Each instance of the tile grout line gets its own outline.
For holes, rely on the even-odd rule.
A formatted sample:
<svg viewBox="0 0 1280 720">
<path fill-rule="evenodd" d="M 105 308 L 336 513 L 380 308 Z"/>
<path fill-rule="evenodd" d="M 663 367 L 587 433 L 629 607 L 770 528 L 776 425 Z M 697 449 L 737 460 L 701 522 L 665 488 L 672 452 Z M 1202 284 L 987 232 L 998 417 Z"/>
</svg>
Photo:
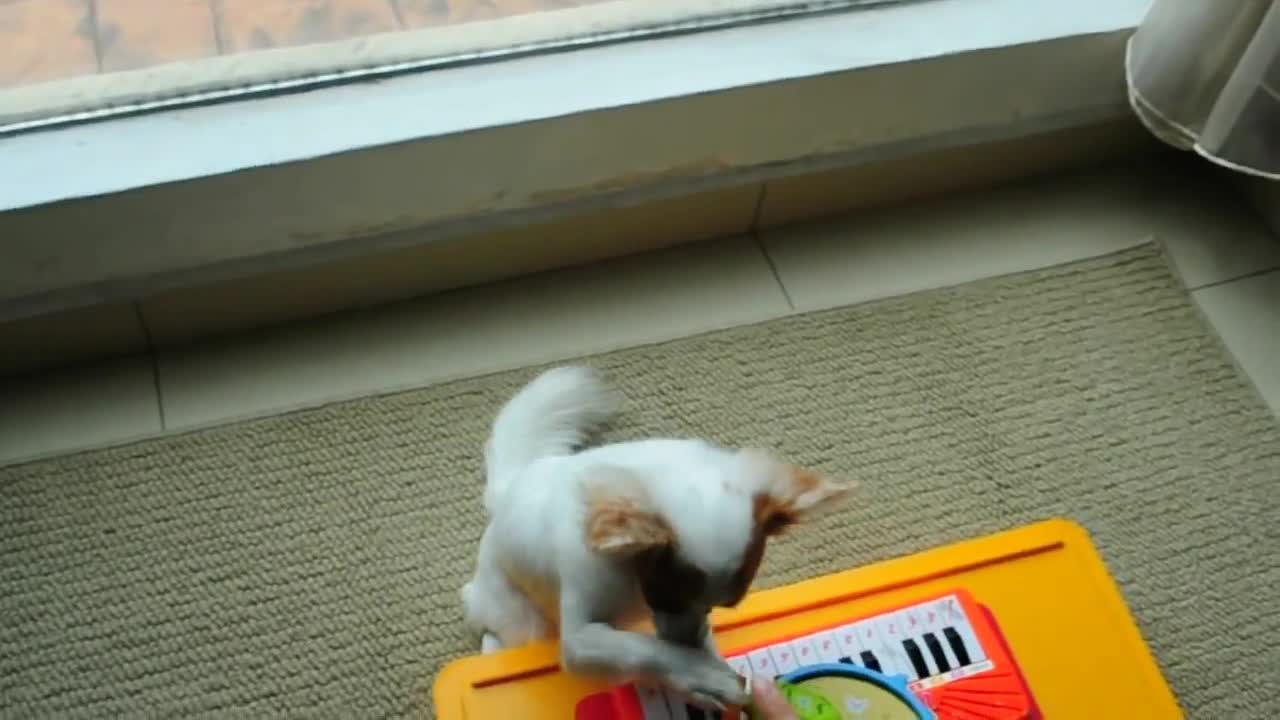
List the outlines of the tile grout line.
<svg viewBox="0 0 1280 720">
<path fill-rule="evenodd" d="M 1220 325 L 1211 316 L 1205 304 L 1206 299 L 1193 290 L 1187 293 L 1191 299 L 1191 303 L 1199 320 L 1213 337 L 1220 351 L 1226 356 L 1234 370 L 1252 389 L 1257 399 L 1280 420 L 1280 404 L 1273 408 L 1269 396 L 1264 392 L 1259 378 L 1249 371 L 1244 362 L 1239 351 L 1239 346 L 1230 341 Z M 1272 271 L 1268 270 L 1250 274 L 1239 279 L 1255 277 Z M 1233 282 L 1233 279 L 1205 286 L 1210 287 Z M 1280 271 L 1280 266 L 1272 270 Z"/>
<path fill-rule="evenodd" d="M 759 223 L 767 192 L 768 182 L 760 182 L 760 188 L 755 202 L 749 227 L 749 231 L 754 234 L 758 232 L 759 228 Z"/>
<path fill-rule="evenodd" d="M 135 301 L 132 304 L 146 343 L 153 377 L 153 384 L 156 395 L 156 401 L 161 431 L 163 432 L 168 429 L 164 406 L 158 357 L 158 351 L 146 321 L 139 302 Z"/>
<path fill-rule="evenodd" d="M 1208 289 L 1217 287 L 1241 280 L 1256 278 L 1274 272 L 1280 272 L 1280 266 L 1274 266 L 1249 272 L 1239 276 L 1215 281 L 1189 289 L 1189 291 L 1193 293 L 1204 289 Z"/>
<path fill-rule="evenodd" d="M 403 30 L 407 29 L 407 25 L 405 21 L 399 0 L 385 0 L 389 6 L 398 28 L 398 29 Z"/>
<path fill-rule="evenodd" d="M 759 251 L 770 269 L 771 273 L 787 304 L 789 311 L 795 311 L 796 307 L 781 277 L 775 262 L 769 253 L 759 232 L 752 230 L 751 234 Z"/>
<path fill-rule="evenodd" d="M 214 34 L 215 46 L 219 56 L 227 54 L 222 17 L 223 11 L 222 0 L 209 0 L 209 7 Z"/>
<path fill-rule="evenodd" d="M 95 60 L 98 73 L 102 73 L 104 66 L 99 27 L 98 17 L 97 0 L 85 0 L 86 8 L 86 14 L 95 55 Z"/>
<path fill-rule="evenodd" d="M 768 182 L 761 182 L 752 214 L 749 231 L 758 249 L 769 267 L 771 273 L 783 296 L 789 311 L 795 311 L 796 307 L 791 296 L 782 279 L 780 273 L 774 260 L 768 251 L 759 229 L 759 223 L 767 193 Z"/>
</svg>

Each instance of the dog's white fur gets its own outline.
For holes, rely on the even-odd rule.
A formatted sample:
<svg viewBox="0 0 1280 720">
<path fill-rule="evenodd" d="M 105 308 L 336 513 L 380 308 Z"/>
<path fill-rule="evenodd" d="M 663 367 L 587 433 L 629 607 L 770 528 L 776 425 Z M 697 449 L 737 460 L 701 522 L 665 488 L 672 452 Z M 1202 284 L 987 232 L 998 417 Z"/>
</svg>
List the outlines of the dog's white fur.
<svg viewBox="0 0 1280 720">
<path fill-rule="evenodd" d="M 485 452 L 487 479 L 483 500 L 490 520 L 480 543 L 476 573 L 462 590 L 465 619 L 484 636 L 484 650 L 515 646 L 560 634 L 563 664 L 572 672 L 655 680 L 688 693 L 696 702 L 723 707 L 745 702 L 741 681 L 715 651 L 705 619 L 710 606 L 736 603 L 742 593 L 730 588 L 753 542 L 762 542 L 757 498 L 778 496 L 792 512 L 803 513 L 841 494 L 846 489 L 823 480 L 796 487 L 787 466 L 760 452 L 723 449 L 698 440 L 655 439 L 580 449 L 590 431 L 613 416 L 618 401 L 593 371 L 578 366 L 549 370 L 517 393 L 498 414 Z M 705 575 L 706 583 L 689 613 L 649 612 L 637 580 L 635 558 L 650 545 L 645 517 L 670 533 L 683 561 Z M 656 636 L 619 629 L 626 618 L 651 615 L 659 632 Z M 610 517 L 622 519 L 602 532 L 592 509 L 601 504 L 621 510 Z M 692 632 L 701 637 L 697 642 L 675 642 L 671 638 Z M 634 510 L 639 521 L 633 528 L 626 513 Z"/>
</svg>

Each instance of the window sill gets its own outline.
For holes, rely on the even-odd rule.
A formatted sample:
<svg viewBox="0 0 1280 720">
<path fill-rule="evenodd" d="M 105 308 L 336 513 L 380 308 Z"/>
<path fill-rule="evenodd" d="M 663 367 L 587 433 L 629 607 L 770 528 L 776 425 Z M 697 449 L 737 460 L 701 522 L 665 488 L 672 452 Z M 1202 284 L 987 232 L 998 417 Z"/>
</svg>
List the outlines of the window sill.
<svg viewBox="0 0 1280 720">
<path fill-rule="evenodd" d="M 380 251 L 612 206 L 627 205 L 771 178 L 1106 122 L 1128 115 L 1122 59 L 1124 41 L 1145 12 L 1150 0 L 1095 0 L 1049 5 L 1036 0 L 936 0 L 450 69 L 378 82 L 127 118 L 0 139 L 0 234 L 6 244 L 0 278 L 0 321 L 145 296 L 159 291 Z"/>
</svg>

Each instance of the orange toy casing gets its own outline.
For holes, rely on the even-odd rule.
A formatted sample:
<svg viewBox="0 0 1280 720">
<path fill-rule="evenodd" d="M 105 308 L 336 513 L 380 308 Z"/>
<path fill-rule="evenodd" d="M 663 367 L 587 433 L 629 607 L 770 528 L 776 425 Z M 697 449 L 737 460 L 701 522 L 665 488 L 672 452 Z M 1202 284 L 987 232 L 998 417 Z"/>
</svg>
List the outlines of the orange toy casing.
<svg viewBox="0 0 1280 720">
<path fill-rule="evenodd" d="M 905 557 L 752 594 L 736 609 L 712 613 L 717 645 L 728 654 L 829 628 L 961 588 L 994 616 L 1002 637 L 1045 718 L 1182 718 L 1182 714 L 1103 563 L 1082 528 L 1065 520 L 1051 520 Z M 609 685 L 559 672 L 557 645 L 542 643 L 497 653 L 464 658 L 447 665 L 434 682 L 434 702 L 439 720 L 486 720 L 500 717 L 533 720 L 568 720 L 582 699 L 609 690 Z"/>
</svg>

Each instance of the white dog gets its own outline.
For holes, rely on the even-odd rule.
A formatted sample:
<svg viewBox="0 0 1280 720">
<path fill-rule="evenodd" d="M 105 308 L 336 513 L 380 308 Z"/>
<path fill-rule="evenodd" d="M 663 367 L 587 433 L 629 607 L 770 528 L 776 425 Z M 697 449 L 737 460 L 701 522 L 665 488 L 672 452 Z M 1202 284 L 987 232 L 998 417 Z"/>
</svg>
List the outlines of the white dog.
<svg viewBox="0 0 1280 720">
<path fill-rule="evenodd" d="M 766 539 L 849 490 L 807 470 L 787 464 L 762 451 L 725 449 L 697 440 L 654 439 L 581 449 L 588 433 L 615 413 L 616 399 L 593 371 L 568 366 L 546 372 L 516 394 L 498 414 L 485 451 L 487 478 L 484 501 L 490 521 L 481 539 L 475 576 L 461 590 L 467 624 L 483 634 L 486 652 L 559 635 L 564 668 L 572 672 L 663 683 L 688 695 L 695 703 L 722 708 L 746 702 L 742 681 L 714 649 L 707 617 L 712 606 L 735 606 L 747 592 L 762 558 Z M 630 619 L 651 617 L 657 636 L 623 629 Z"/>
</svg>

